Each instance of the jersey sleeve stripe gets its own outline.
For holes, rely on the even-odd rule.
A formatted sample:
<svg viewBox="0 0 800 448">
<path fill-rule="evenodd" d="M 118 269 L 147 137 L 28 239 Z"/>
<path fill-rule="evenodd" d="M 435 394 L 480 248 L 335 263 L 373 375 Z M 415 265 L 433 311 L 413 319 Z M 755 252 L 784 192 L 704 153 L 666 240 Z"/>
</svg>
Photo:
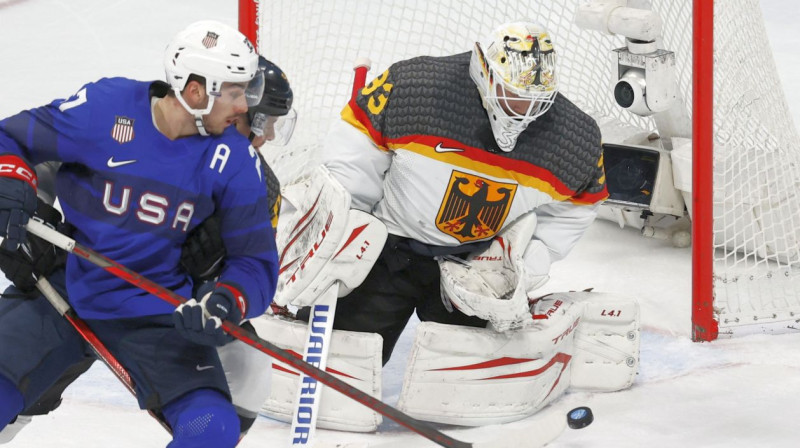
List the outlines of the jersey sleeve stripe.
<svg viewBox="0 0 800 448">
<path fill-rule="evenodd" d="M 356 104 L 354 100 L 351 100 L 345 108 L 341 111 L 341 116 L 343 120 L 356 128 L 361 132 L 368 136 L 373 143 L 379 148 L 385 151 L 389 151 L 389 147 L 386 144 L 385 138 L 382 133 L 374 128 L 366 113 Z"/>
</svg>

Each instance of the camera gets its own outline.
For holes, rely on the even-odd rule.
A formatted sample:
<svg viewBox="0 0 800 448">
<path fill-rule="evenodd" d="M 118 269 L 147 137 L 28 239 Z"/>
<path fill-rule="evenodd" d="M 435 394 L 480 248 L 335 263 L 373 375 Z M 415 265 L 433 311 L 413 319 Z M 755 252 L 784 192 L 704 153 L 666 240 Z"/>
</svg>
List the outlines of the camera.
<svg viewBox="0 0 800 448">
<path fill-rule="evenodd" d="M 651 113 L 647 106 L 645 98 L 646 86 L 644 71 L 631 68 L 624 72 L 614 87 L 614 97 L 616 102 L 619 106 L 639 115 L 648 115 Z"/>
<path fill-rule="evenodd" d="M 677 87 L 675 71 L 675 56 L 673 52 L 656 48 L 653 42 L 638 42 L 628 38 L 628 46 L 614 50 L 618 55 L 618 80 L 614 87 L 614 99 L 619 106 L 635 114 L 642 116 L 647 116 L 668 110 L 672 105 L 677 95 Z"/>
</svg>

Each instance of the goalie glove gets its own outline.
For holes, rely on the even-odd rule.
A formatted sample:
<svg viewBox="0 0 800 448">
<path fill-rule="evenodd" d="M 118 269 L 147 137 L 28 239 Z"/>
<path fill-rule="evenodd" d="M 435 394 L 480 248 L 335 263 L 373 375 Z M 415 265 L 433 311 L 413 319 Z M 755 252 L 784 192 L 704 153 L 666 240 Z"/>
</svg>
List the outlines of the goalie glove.
<svg viewBox="0 0 800 448">
<path fill-rule="evenodd" d="M 536 224 L 536 214 L 531 212 L 517 220 L 498 234 L 486 250 L 471 253 L 463 260 L 453 257 L 443 257 L 439 259 L 442 299 L 447 308 L 454 307 L 465 314 L 488 320 L 493 328 L 498 331 L 505 331 L 521 327 L 524 322 L 531 319 L 528 301 L 528 292 L 537 288 L 549 279 L 547 272 L 534 272 L 526 266 L 525 257 L 548 256 L 546 246 L 539 240 L 531 240 Z"/>
<path fill-rule="evenodd" d="M 198 296 L 203 298 L 198 303 L 194 298 L 179 306 L 173 313 L 173 319 L 176 328 L 181 335 L 187 339 L 198 344 L 210 346 L 222 346 L 234 339 L 222 329 L 222 320 L 229 320 L 237 324 L 241 322 L 247 311 L 247 301 L 243 293 L 237 288 L 231 284 L 210 282 L 201 286 L 198 291 Z"/>
</svg>

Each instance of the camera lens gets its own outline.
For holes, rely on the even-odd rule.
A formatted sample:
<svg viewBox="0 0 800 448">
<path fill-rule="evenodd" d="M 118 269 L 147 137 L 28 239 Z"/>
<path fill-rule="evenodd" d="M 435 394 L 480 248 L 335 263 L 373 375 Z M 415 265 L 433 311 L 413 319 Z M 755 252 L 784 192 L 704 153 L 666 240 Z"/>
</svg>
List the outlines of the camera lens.
<svg viewBox="0 0 800 448">
<path fill-rule="evenodd" d="M 621 80 L 615 85 L 614 93 L 615 99 L 618 105 L 624 108 L 629 108 L 634 102 L 635 96 L 633 88 L 629 82 Z"/>
</svg>

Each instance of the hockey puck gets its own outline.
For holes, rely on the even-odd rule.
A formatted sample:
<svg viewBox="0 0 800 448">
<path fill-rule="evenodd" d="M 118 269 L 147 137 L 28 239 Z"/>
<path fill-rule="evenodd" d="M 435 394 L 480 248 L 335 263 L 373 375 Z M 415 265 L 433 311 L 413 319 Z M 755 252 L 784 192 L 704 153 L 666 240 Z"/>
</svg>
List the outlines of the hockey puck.
<svg viewBox="0 0 800 448">
<path fill-rule="evenodd" d="M 591 409 L 588 407 L 578 407 L 568 412 L 567 417 L 568 426 L 573 429 L 580 429 L 585 427 L 589 425 L 593 422 L 593 415 Z"/>
</svg>

